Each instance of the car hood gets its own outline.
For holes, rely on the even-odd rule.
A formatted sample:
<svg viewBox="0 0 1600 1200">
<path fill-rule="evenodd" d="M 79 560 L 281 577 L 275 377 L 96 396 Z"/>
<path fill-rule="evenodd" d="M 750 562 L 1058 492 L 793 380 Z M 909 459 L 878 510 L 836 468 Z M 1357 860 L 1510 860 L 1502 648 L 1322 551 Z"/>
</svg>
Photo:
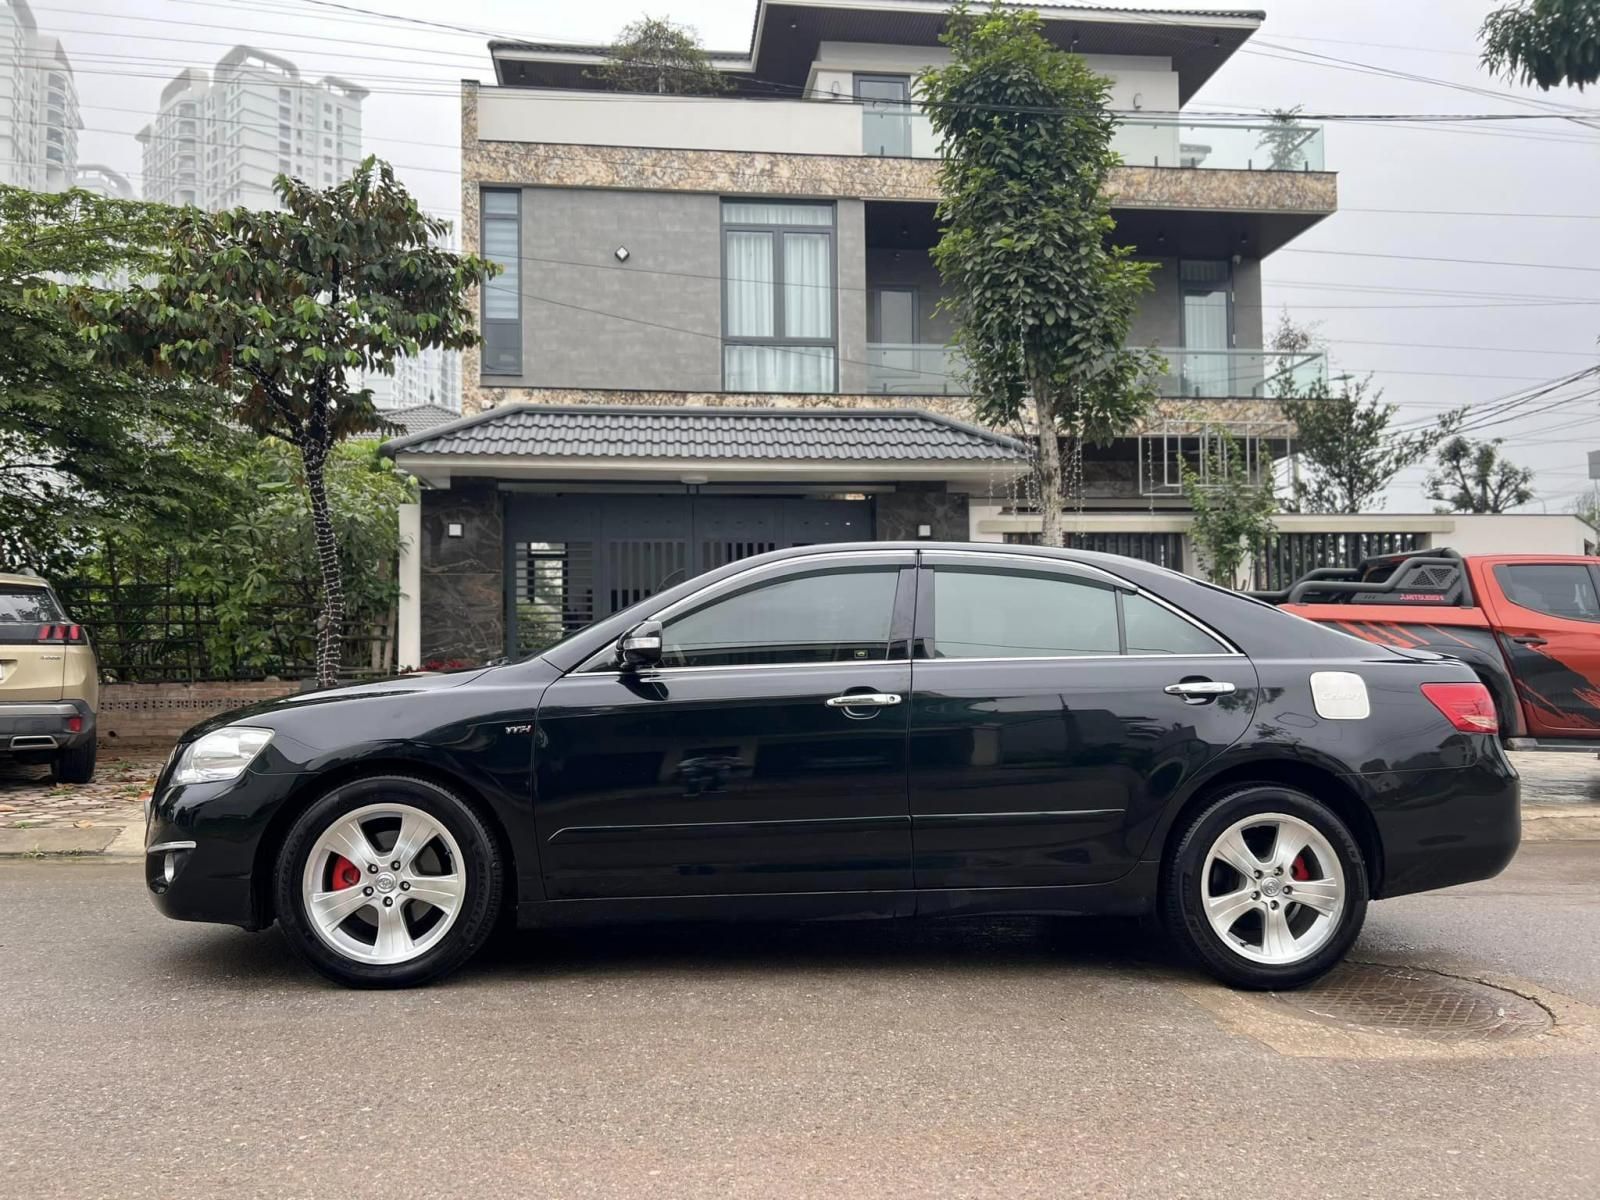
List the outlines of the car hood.
<svg viewBox="0 0 1600 1200">
<path fill-rule="evenodd" d="M 254 721 L 271 728 L 273 715 L 304 711 L 321 704 L 390 700 L 453 688 L 469 683 L 487 673 L 489 667 L 443 672 L 420 672 L 392 678 L 303 692 L 221 713 L 194 726 L 179 739 L 180 743 L 191 741 L 213 730 L 229 725 Z"/>
</svg>

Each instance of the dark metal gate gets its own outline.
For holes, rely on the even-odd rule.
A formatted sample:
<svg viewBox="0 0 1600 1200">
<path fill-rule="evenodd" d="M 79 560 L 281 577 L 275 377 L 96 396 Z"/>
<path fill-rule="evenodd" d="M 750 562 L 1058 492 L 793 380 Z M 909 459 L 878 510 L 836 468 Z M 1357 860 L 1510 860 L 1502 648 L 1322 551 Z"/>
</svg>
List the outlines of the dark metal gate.
<svg viewBox="0 0 1600 1200">
<path fill-rule="evenodd" d="M 872 502 L 786 497 L 677 495 L 515 494 L 508 498 L 506 517 L 507 650 L 516 655 L 543 649 L 592 621 L 611 614 L 701 572 L 774 549 L 832 542 L 872 540 L 873 534 Z"/>
</svg>

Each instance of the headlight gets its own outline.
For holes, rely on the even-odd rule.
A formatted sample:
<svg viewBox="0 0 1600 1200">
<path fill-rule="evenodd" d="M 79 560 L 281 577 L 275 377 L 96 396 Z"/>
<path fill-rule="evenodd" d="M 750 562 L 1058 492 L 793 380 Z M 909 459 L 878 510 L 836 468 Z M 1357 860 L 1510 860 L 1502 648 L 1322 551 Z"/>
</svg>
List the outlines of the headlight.
<svg viewBox="0 0 1600 1200">
<path fill-rule="evenodd" d="M 182 751 L 171 779 L 173 784 L 186 784 L 224 781 L 236 778 L 270 742 L 273 735 L 271 730 L 245 727 L 227 727 L 205 735 L 189 745 Z"/>
</svg>

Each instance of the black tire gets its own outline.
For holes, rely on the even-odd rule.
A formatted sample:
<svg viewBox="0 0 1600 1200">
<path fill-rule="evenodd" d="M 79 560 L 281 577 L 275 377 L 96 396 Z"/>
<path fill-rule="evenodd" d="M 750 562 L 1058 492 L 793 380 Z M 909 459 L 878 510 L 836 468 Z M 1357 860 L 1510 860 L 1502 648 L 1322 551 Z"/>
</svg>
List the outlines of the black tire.
<svg viewBox="0 0 1600 1200">
<path fill-rule="evenodd" d="M 1274 783 L 1237 786 L 1217 796 L 1181 831 L 1164 874 L 1161 901 L 1162 920 L 1169 935 L 1204 969 L 1230 986 L 1248 990 L 1282 990 L 1301 986 L 1325 974 L 1344 957 L 1362 929 L 1369 897 L 1369 881 L 1361 849 L 1343 821 L 1325 805 L 1303 792 Z M 1300 961 L 1284 965 L 1254 962 L 1217 935 L 1202 906 L 1203 870 L 1213 844 L 1234 824 L 1254 814 L 1280 813 L 1301 819 L 1316 829 L 1331 845 L 1345 879 L 1345 900 L 1334 929 L 1320 947 Z"/>
<path fill-rule="evenodd" d="M 97 743 L 92 738 L 77 746 L 61 751 L 50 761 L 51 780 L 59 783 L 86 784 L 92 781 L 96 769 Z"/>
<path fill-rule="evenodd" d="M 357 988 L 400 988 L 430 983 L 457 969 L 481 948 L 496 925 L 504 888 L 505 868 L 493 836 L 470 805 L 453 792 L 431 781 L 409 776 L 385 775 L 362 778 L 343 784 L 312 804 L 293 824 L 279 853 L 274 876 L 275 913 L 291 947 L 317 971 L 338 983 Z M 309 922 L 300 885 L 308 858 L 321 835 L 343 816 L 363 806 L 385 802 L 401 803 L 423 811 L 444 826 L 460 846 L 466 893 L 454 923 L 434 945 L 418 957 L 399 964 L 368 964 L 341 954 L 323 940 Z"/>
</svg>

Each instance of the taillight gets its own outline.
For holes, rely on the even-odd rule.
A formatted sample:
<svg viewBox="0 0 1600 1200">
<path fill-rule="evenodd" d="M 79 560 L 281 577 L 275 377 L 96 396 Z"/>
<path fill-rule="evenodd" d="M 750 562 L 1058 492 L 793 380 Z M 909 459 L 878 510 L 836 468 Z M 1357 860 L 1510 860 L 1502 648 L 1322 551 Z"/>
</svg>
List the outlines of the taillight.
<svg viewBox="0 0 1600 1200">
<path fill-rule="evenodd" d="M 37 641 L 41 643 L 51 643 L 55 642 L 70 643 L 81 643 L 83 639 L 83 630 L 81 626 L 76 624 L 45 624 L 40 626 L 37 635 Z"/>
<path fill-rule="evenodd" d="M 1498 718 L 1491 695 L 1486 686 L 1479 682 L 1463 683 L 1426 683 L 1421 685 L 1421 691 L 1458 731 L 1474 733 L 1497 733 L 1499 728 Z"/>
</svg>

